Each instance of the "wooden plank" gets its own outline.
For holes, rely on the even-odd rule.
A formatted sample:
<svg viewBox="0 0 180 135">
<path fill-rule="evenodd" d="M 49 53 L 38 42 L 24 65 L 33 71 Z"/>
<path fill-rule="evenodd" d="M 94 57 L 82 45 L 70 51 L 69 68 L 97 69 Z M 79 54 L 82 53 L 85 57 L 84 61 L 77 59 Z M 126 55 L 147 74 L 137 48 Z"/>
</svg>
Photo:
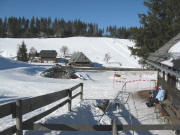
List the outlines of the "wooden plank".
<svg viewBox="0 0 180 135">
<path fill-rule="evenodd" d="M 81 83 L 81 94 L 80 98 L 82 101 L 83 97 L 83 83 Z"/>
<path fill-rule="evenodd" d="M 51 130 L 64 131 L 112 131 L 112 126 L 110 125 L 73 125 L 57 124 L 46 124 L 38 123 L 36 124 L 31 124 L 31 126 L 26 127 L 26 130 L 32 130 L 47 131 Z M 180 129 L 180 125 L 169 125 L 163 124 L 165 125 L 117 125 L 117 127 L 118 131 L 122 131 L 131 130 L 140 131 L 157 130 L 178 130 Z"/>
<path fill-rule="evenodd" d="M 25 129 L 28 130 L 37 130 L 42 131 L 55 130 L 70 131 L 112 131 L 112 126 L 110 125 L 73 125 L 57 124 L 46 124 L 36 123 L 38 124 L 34 124 L 30 126 L 27 128 Z"/>
<path fill-rule="evenodd" d="M 82 85 L 80 82 L 79 84 L 69 89 L 72 91 L 76 89 Z"/>
<path fill-rule="evenodd" d="M 72 99 L 76 98 L 77 96 L 81 95 L 81 92 L 78 93 L 73 96 L 72 95 Z"/>
<path fill-rule="evenodd" d="M 21 100 L 17 100 L 16 103 L 16 135 L 23 135 L 22 124 L 22 104 Z"/>
<path fill-rule="evenodd" d="M 72 91 L 70 89 L 68 92 L 68 111 L 70 112 L 71 111 L 72 99 Z"/>
<path fill-rule="evenodd" d="M 27 127 L 31 126 L 33 123 L 48 115 L 59 108 L 63 106 L 67 103 L 68 103 L 69 100 L 67 98 L 66 100 L 57 105 L 50 109 L 46 111 L 31 118 L 23 122 L 23 129 L 27 129 Z"/>
<path fill-rule="evenodd" d="M 49 94 L 36 97 L 23 100 L 22 101 L 22 114 L 26 114 L 27 113 L 35 110 L 41 107 L 43 107 L 52 103 L 63 98 L 64 98 L 68 96 L 67 88 L 66 90 L 64 90 L 57 92 L 51 93 Z"/>
<path fill-rule="evenodd" d="M 11 135 L 15 133 L 16 131 L 16 126 L 15 125 L 13 126 L 8 128 L 0 132 L 0 135 Z"/>
<path fill-rule="evenodd" d="M 117 121 L 116 120 L 112 120 L 112 135 L 118 135 L 117 125 Z"/>
<path fill-rule="evenodd" d="M 0 118 L 10 115 L 13 113 L 13 109 L 14 107 L 12 106 L 16 106 L 15 105 L 14 101 L 13 103 L 9 103 L 1 105 L 0 106 Z"/>
<path fill-rule="evenodd" d="M 118 131 L 124 130 L 122 131 L 129 130 L 141 131 L 156 130 L 176 130 L 180 129 L 180 125 L 176 125 L 164 124 L 159 124 L 155 125 L 117 125 Z"/>
</svg>

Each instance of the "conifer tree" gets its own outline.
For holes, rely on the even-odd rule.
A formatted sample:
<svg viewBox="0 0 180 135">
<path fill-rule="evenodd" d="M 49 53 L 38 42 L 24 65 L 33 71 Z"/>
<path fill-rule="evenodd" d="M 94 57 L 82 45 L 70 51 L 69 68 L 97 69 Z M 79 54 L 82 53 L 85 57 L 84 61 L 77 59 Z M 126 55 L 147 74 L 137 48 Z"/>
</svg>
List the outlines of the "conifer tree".
<svg viewBox="0 0 180 135">
<path fill-rule="evenodd" d="M 3 35 L 3 22 L 1 18 L 0 19 L 0 37 L 4 36 Z"/>
<path fill-rule="evenodd" d="M 19 45 L 17 53 L 17 60 L 25 62 L 29 61 L 28 60 L 27 49 L 25 44 L 24 41 L 23 41 L 21 45 Z"/>
<path fill-rule="evenodd" d="M 1 37 L 7 37 L 7 18 L 5 17 L 3 24 L 3 36 Z"/>
<path fill-rule="evenodd" d="M 142 27 L 137 30 L 134 36 L 136 40 L 136 47 L 135 49 L 131 48 L 133 54 L 137 55 L 141 57 L 146 58 L 149 54 L 150 53 L 155 51 L 158 49 L 173 37 L 177 35 L 180 31 L 180 0 L 146 0 L 144 3 L 145 6 L 149 8 L 147 14 L 139 14 L 140 20 Z"/>
<path fill-rule="evenodd" d="M 31 19 L 30 26 L 30 33 L 32 36 L 33 38 L 35 36 L 36 32 L 35 28 L 36 30 L 35 26 L 35 22 L 34 15 Z"/>
</svg>

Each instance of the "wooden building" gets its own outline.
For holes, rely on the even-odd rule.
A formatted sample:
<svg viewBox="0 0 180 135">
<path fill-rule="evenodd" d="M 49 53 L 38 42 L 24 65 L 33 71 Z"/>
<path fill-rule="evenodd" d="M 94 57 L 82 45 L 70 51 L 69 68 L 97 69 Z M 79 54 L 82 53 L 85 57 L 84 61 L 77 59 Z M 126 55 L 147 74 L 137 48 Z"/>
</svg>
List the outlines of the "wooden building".
<svg viewBox="0 0 180 135">
<path fill-rule="evenodd" d="M 180 62 L 180 57 L 174 57 L 174 54 L 170 53 L 169 54 L 169 49 L 175 45 L 180 43 L 180 32 L 178 35 L 173 38 L 162 47 L 155 52 L 150 54 L 151 55 L 147 58 L 146 62 L 149 66 L 150 67 L 156 69 L 158 72 L 158 86 L 162 86 L 162 88 L 166 91 L 167 97 L 165 105 L 166 108 L 171 117 L 172 121 L 171 122 L 176 124 L 179 123 L 180 123 L 180 66 L 179 68 Z"/>
<path fill-rule="evenodd" d="M 80 66 L 90 66 L 90 64 L 91 62 L 87 56 L 85 56 L 85 54 L 81 52 L 76 52 L 74 53 L 73 53 L 70 60 L 69 61 L 69 65 Z"/>
<path fill-rule="evenodd" d="M 41 50 L 39 55 L 41 60 L 41 63 L 56 63 L 57 61 L 57 57 L 56 59 L 57 53 L 55 50 Z"/>
</svg>

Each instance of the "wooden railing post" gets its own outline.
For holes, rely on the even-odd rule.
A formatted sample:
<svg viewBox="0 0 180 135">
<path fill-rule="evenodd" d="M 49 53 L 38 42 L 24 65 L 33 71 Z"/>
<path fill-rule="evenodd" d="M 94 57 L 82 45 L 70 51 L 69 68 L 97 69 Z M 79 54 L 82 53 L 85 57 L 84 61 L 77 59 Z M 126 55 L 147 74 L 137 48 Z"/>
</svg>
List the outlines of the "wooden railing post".
<svg viewBox="0 0 180 135">
<path fill-rule="evenodd" d="M 83 97 L 83 83 L 81 83 L 81 93 L 80 98 L 82 101 Z"/>
<path fill-rule="evenodd" d="M 16 103 L 16 135 L 23 135 L 22 122 L 22 104 L 21 100 L 17 100 Z"/>
<path fill-rule="evenodd" d="M 68 101 L 69 99 L 68 104 L 68 111 L 71 111 L 72 98 L 72 93 L 71 89 L 68 89 Z"/>
<path fill-rule="evenodd" d="M 117 124 L 117 122 L 115 118 L 113 121 L 112 119 L 112 135 L 118 135 Z"/>
</svg>

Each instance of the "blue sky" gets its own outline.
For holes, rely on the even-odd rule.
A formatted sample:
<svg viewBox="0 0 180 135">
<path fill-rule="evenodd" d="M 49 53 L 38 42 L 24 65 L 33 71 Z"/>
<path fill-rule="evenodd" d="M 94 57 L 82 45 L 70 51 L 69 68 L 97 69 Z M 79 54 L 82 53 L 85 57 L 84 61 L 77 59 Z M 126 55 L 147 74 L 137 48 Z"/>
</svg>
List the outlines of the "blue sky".
<svg viewBox="0 0 180 135">
<path fill-rule="evenodd" d="M 147 8 L 143 5 L 143 0 L 0 0 L 0 17 L 4 18 L 5 16 L 9 17 L 10 16 L 20 17 L 24 16 L 27 18 L 31 18 L 32 16 L 43 17 L 51 17 L 52 19 L 56 17 L 59 18 L 64 18 L 65 20 L 69 20 L 80 19 L 85 22 L 91 22 L 96 23 L 101 27 L 105 27 L 109 25 L 126 26 L 124 27 L 136 26 L 140 26 L 138 15 L 140 13 L 145 13 L 147 12 Z"/>
</svg>

